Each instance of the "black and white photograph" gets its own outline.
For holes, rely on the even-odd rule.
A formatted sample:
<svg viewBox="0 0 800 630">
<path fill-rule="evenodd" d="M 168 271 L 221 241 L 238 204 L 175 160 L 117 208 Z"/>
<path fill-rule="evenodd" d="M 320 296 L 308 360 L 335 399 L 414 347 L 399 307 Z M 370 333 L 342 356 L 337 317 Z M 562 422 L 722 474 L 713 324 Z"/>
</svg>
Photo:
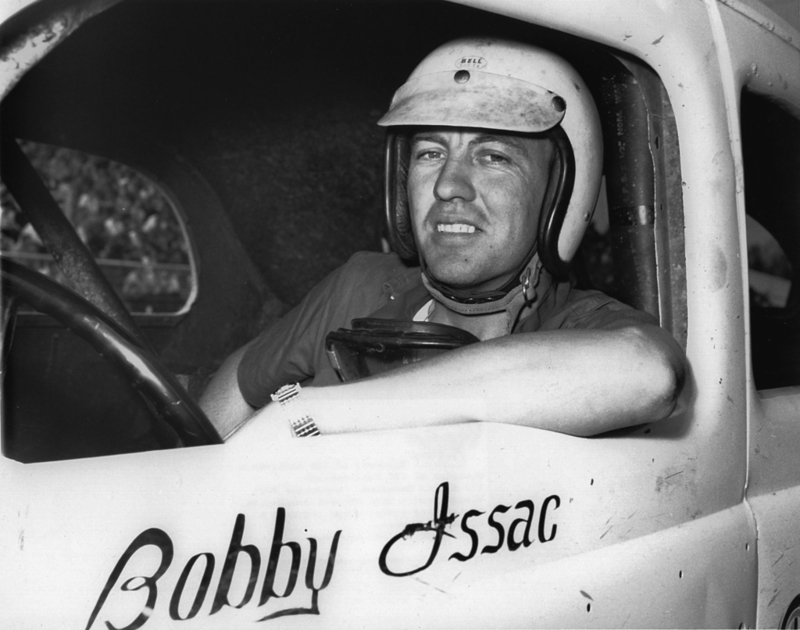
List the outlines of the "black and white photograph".
<svg viewBox="0 0 800 630">
<path fill-rule="evenodd" d="M 800 0 L 4 0 L 0 13 L 0 626 L 11 629 L 153 630 L 172 629 L 799 628 L 800 617 Z"/>
</svg>

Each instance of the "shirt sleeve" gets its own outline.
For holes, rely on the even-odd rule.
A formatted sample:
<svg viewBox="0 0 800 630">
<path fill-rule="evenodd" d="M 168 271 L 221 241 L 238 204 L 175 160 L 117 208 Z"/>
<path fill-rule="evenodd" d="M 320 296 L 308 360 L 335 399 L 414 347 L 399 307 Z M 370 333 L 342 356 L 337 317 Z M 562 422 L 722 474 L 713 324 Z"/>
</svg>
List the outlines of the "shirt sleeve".
<svg viewBox="0 0 800 630">
<path fill-rule="evenodd" d="M 350 326 L 353 318 L 365 316 L 384 305 L 388 299 L 384 286 L 386 278 L 402 271 L 403 265 L 397 257 L 375 253 L 361 252 L 356 254 L 343 266 L 331 273 L 310 291 L 303 300 L 280 320 L 265 330 L 251 342 L 239 365 L 237 374 L 240 391 L 250 405 L 260 408 L 269 402 L 271 394 L 282 385 L 293 382 L 324 384 L 339 382 L 328 361 L 325 349 L 325 339 L 330 331 Z"/>
<path fill-rule="evenodd" d="M 598 291 L 584 291 L 572 290 L 565 306 L 542 323 L 540 330 L 573 329 L 608 329 L 617 328 L 623 325 L 652 324 L 658 326 L 658 321 L 653 316 L 629 306 Z"/>
</svg>

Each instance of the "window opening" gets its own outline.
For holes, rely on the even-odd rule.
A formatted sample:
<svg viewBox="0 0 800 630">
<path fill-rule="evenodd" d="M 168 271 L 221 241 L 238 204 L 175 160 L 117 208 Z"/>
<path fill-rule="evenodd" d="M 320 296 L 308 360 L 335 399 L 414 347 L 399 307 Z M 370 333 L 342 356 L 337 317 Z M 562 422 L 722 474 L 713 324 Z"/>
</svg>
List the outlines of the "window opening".
<svg viewBox="0 0 800 630">
<path fill-rule="evenodd" d="M 793 271 L 791 263 L 783 250 L 773 235 L 768 232 L 760 223 L 748 215 L 746 219 L 747 243 L 750 299 L 756 307 L 774 309 L 787 307 L 791 290 Z"/>
<path fill-rule="evenodd" d="M 170 199 L 153 181 L 131 167 L 112 160 L 57 146 L 22 140 L 20 146 L 48 187 L 53 196 L 130 312 L 150 314 L 175 314 L 187 311 L 195 294 L 195 275 L 188 236 Z M 53 278 L 66 286 L 73 288 L 44 246 L 24 212 L 0 182 L 0 253 Z"/>
<path fill-rule="evenodd" d="M 747 250 L 749 274 L 750 337 L 753 375 L 756 387 L 761 390 L 800 384 L 800 291 L 798 287 L 798 272 L 800 268 L 800 130 L 800 121 L 774 100 L 745 90 L 742 95 L 742 142 L 745 188 Z"/>
</svg>

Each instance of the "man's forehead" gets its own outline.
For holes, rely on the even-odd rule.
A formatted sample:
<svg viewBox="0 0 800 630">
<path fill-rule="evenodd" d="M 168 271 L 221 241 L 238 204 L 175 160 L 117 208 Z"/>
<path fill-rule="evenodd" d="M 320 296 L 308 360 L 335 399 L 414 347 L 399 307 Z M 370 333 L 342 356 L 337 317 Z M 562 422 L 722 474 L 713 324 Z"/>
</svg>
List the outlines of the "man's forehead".
<svg viewBox="0 0 800 630">
<path fill-rule="evenodd" d="M 422 128 L 416 130 L 411 137 L 412 144 L 426 141 L 447 144 L 456 136 L 462 136 L 471 145 L 476 145 L 492 143 L 499 143 L 523 150 L 535 143 L 535 139 L 526 135 L 487 129 L 469 128 Z"/>
</svg>

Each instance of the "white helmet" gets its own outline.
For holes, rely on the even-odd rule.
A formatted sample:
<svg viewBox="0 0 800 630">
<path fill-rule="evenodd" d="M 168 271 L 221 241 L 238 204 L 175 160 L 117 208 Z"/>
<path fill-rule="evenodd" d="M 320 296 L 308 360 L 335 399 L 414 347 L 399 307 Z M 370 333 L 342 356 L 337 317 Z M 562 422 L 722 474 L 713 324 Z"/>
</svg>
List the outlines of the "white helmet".
<svg viewBox="0 0 800 630">
<path fill-rule="evenodd" d="M 393 127 L 426 126 L 470 127 L 524 133 L 544 133 L 552 140 L 561 163 L 556 183 L 551 180 L 540 220 L 538 243 L 532 244 L 531 257 L 537 250 L 545 268 L 556 276 L 565 276 L 591 218 L 597 198 L 602 171 L 602 138 L 598 112 L 587 87 L 573 67 L 557 55 L 527 44 L 487 38 L 464 38 L 441 46 L 426 57 L 394 95 L 390 108 L 377 124 L 387 127 L 386 208 L 390 236 L 394 249 L 406 259 L 418 256 L 411 228 L 405 186 L 408 155 L 407 139 Z"/>
</svg>

